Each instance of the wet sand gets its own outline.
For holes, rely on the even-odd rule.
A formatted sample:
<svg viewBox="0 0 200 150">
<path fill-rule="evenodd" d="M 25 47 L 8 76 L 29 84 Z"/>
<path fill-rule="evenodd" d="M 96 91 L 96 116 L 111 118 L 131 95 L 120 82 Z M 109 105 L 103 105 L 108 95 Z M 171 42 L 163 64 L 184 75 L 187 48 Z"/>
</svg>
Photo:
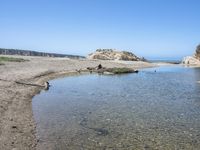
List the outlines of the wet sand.
<svg viewBox="0 0 200 150">
<path fill-rule="evenodd" d="M 90 60 L 82 59 L 84 60 L 74 60 L 66 58 L 56 58 L 40 57 L 18 56 L 9 56 L 14 57 L 22 58 L 30 60 L 25 62 L 6 62 L 5 65 L 0 65 L 0 117 L 0 149 L 5 150 L 21 150 L 36 149 L 37 140 L 35 134 L 36 130 L 35 129 L 36 125 L 33 118 L 32 107 L 32 97 L 41 91 L 44 88 L 40 86 L 34 86 L 34 84 L 39 85 L 44 85 L 45 82 L 52 79 L 64 76 L 79 74 L 76 70 L 83 69 L 87 67 L 95 67 L 99 64 L 101 64 L 105 67 L 127 67 L 135 69 L 139 69 L 156 66 L 157 64 L 150 63 L 144 62 L 134 62 L 112 61 Z M 19 84 L 18 82 L 23 83 L 27 84 Z"/>
</svg>

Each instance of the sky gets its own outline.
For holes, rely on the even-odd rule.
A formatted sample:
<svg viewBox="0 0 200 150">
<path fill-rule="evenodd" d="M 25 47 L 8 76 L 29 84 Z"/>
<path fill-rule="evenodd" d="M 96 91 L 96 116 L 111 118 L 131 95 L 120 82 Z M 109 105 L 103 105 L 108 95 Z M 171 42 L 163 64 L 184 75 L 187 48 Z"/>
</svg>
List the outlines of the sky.
<svg viewBox="0 0 200 150">
<path fill-rule="evenodd" d="M 200 0 L 0 0 L 0 48 L 6 48 L 27 49 L 32 50 L 57 53 L 85 55 L 92 52 L 99 48 L 111 48 L 119 50 L 125 50 L 130 51 L 139 56 L 151 59 L 167 59 L 180 58 L 194 53 L 196 47 L 200 42 Z"/>
</svg>

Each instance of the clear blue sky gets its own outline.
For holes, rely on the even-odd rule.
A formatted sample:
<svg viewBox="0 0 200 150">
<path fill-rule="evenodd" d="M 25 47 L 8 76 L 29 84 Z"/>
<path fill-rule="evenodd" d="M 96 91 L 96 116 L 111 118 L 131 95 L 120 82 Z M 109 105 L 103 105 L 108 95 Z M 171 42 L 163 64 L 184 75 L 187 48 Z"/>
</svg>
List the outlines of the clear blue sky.
<svg viewBox="0 0 200 150">
<path fill-rule="evenodd" d="M 129 50 L 140 56 L 148 58 L 180 58 L 183 56 L 193 54 L 196 46 L 200 43 L 200 0 L 0 0 L 0 47 L 5 48 L 12 48 L 38 50 L 49 52 L 86 55 L 98 48 L 113 48 L 123 50 Z"/>
</svg>

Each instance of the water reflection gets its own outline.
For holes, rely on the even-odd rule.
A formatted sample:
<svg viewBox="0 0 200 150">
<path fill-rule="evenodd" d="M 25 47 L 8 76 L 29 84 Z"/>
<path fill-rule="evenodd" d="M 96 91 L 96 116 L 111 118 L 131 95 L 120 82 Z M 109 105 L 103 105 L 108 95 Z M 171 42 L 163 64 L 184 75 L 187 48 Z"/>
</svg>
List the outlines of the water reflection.
<svg viewBox="0 0 200 150">
<path fill-rule="evenodd" d="M 54 80 L 50 82 L 51 86 L 48 92 L 43 92 L 33 98 L 33 110 L 35 119 L 37 123 L 37 135 L 39 139 L 38 149 L 119 149 L 200 149 L 200 109 L 199 105 L 200 95 L 200 86 L 195 82 L 200 79 L 200 70 L 196 68 L 170 67 L 155 68 L 146 69 L 138 74 L 133 74 L 110 76 L 88 75 L 70 77 Z"/>
</svg>

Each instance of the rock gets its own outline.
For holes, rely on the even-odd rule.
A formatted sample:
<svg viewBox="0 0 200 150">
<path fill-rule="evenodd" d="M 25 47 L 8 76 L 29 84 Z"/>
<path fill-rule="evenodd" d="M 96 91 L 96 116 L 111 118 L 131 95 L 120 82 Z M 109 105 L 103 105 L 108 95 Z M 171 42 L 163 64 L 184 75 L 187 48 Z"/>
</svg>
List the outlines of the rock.
<svg viewBox="0 0 200 150">
<path fill-rule="evenodd" d="M 144 150 L 150 150 L 150 146 L 146 144 L 144 146 Z"/>
<path fill-rule="evenodd" d="M 107 129 L 101 128 L 90 128 L 97 132 L 98 135 L 105 136 L 109 134 L 109 131 Z"/>
<path fill-rule="evenodd" d="M 45 90 L 49 90 L 49 86 L 50 88 L 49 82 L 45 82 L 44 84 L 44 88 Z"/>
<path fill-rule="evenodd" d="M 198 65 L 199 67 L 200 63 L 200 44 L 196 47 L 195 54 L 192 56 L 188 56 L 183 58 L 182 63 L 186 65 L 192 65 L 197 66 Z"/>
<path fill-rule="evenodd" d="M 118 74 L 131 73 L 138 73 L 138 70 L 130 69 L 132 68 L 128 68 L 122 67 L 124 68 L 107 68 L 106 71 L 114 74 Z"/>
<path fill-rule="evenodd" d="M 118 51 L 111 49 L 98 49 L 93 53 L 89 54 L 87 58 L 89 59 L 93 59 L 108 60 L 117 60 L 132 61 L 142 61 L 146 60 L 144 58 L 140 58 L 133 54 L 133 53 L 125 51 Z"/>
<path fill-rule="evenodd" d="M 114 73 L 105 71 L 104 73 L 103 71 L 103 74 L 108 75 L 114 75 Z"/>
<path fill-rule="evenodd" d="M 97 67 L 97 70 L 102 69 L 102 65 L 100 63 Z"/>
<path fill-rule="evenodd" d="M 200 44 L 199 44 L 196 49 L 196 53 L 195 54 L 196 58 L 200 60 Z"/>
<path fill-rule="evenodd" d="M 122 67 L 120 68 L 115 67 L 113 68 L 107 68 L 103 67 L 100 63 L 97 67 L 89 67 L 85 68 L 89 71 L 91 72 L 89 73 L 95 72 L 99 74 L 108 74 L 106 75 L 110 74 L 108 75 L 112 74 L 116 74 L 131 73 L 137 73 L 140 71 L 136 70 L 135 70 L 131 68 Z"/>
<path fill-rule="evenodd" d="M 200 65 L 200 60 L 193 56 L 186 56 L 188 57 L 184 57 L 182 61 L 183 64 L 188 65 Z"/>
<path fill-rule="evenodd" d="M 12 126 L 13 129 L 17 129 L 17 126 L 15 125 Z"/>
<path fill-rule="evenodd" d="M 85 69 L 90 70 L 94 70 L 96 68 L 92 67 L 88 67 Z"/>
</svg>

